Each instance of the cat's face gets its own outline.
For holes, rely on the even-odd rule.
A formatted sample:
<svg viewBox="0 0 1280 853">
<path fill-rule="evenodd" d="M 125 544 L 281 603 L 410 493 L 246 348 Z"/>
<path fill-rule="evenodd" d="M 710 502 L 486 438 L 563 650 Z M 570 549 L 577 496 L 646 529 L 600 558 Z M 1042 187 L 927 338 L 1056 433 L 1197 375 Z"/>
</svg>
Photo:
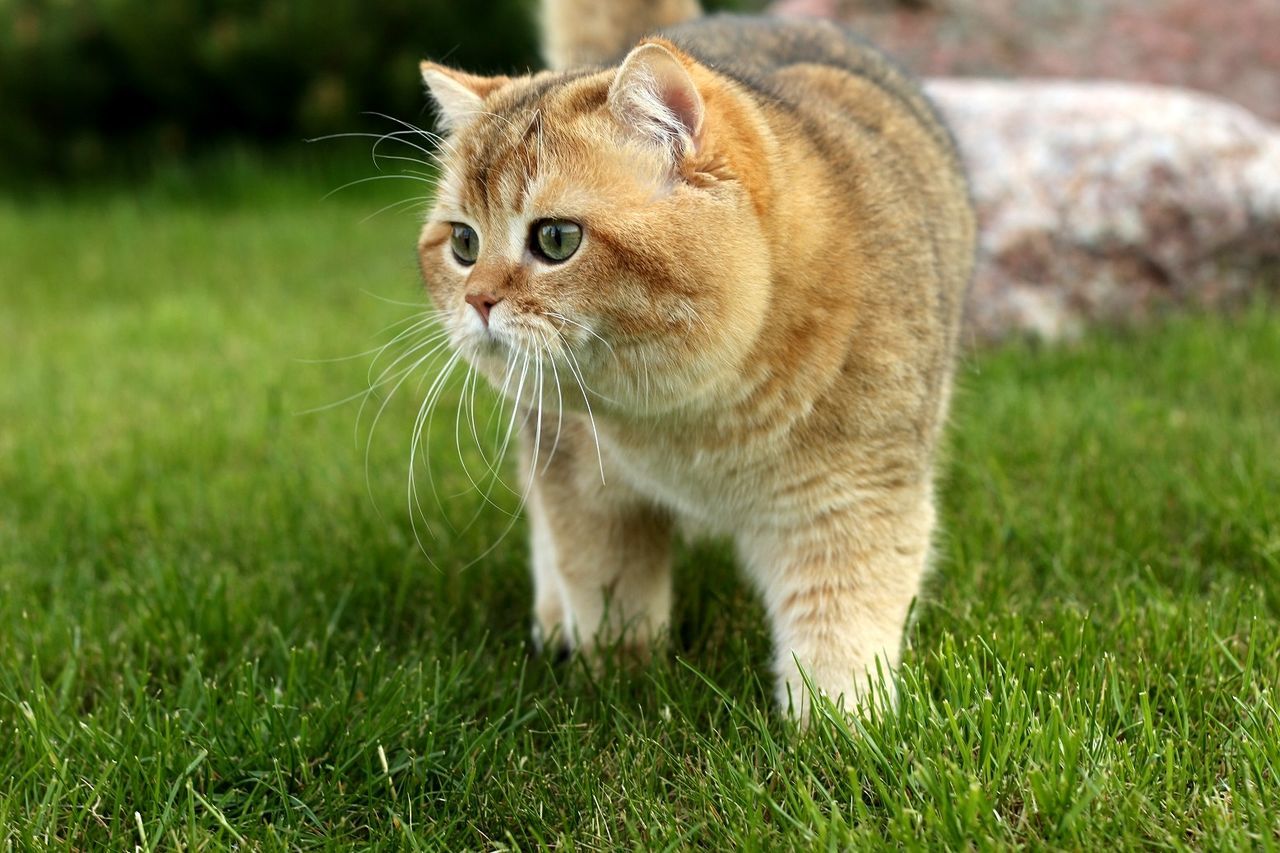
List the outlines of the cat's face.
<svg viewBox="0 0 1280 853">
<path fill-rule="evenodd" d="M 453 345 L 496 385 L 514 397 L 518 385 L 507 376 L 540 368 L 546 378 L 543 396 L 559 396 L 567 407 L 582 408 L 580 384 L 591 390 L 591 405 L 633 411 L 660 411 L 698 396 L 732 373 L 764 325 L 768 303 L 769 253 L 756 200 L 722 149 L 732 138 L 727 128 L 717 128 L 716 93 L 694 83 L 698 70 L 663 46 L 639 47 L 620 69 L 584 75 L 545 74 L 523 78 L 478 78 L 426 64 L 423 72 L 449 133 L 441 148 L 441 175 L 435 203 L 419 240 L 419 260 L 431 296 L 442 313 Z M 561 391 L 550 393 L 554 373 Z"/>
</svg>

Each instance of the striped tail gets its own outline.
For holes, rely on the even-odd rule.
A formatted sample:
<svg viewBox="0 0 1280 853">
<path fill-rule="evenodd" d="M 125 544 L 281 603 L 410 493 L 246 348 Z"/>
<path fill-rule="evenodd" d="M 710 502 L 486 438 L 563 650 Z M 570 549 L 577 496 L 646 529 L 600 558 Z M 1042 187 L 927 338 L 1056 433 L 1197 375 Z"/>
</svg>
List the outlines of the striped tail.
<svg viewBox="0 0 1280 853">
<path fill-rule="evenodd" d="M 607 64 L 616 61 L 644 35 L 701 16 L 698 0 L 542 0 L 542 37 L 544 57 L 552 70 L 560 70 L 585 65 Z"/>
</svg>

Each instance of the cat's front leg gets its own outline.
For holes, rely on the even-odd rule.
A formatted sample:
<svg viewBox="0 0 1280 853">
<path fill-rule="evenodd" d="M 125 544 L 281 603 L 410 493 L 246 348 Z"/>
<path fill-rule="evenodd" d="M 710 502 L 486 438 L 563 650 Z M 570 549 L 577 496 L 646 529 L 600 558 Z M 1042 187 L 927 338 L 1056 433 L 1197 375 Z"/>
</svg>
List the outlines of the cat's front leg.
<svg viewBox="0 0 1280 853">
<path fill-rule="evenodd" d="M 546 514 L 542 507 L 538 490 L 530 489 L 526 512 L 529 524 L 530 540 L 530 554 L 534 591 L 532 637 L 535 649 L 540 653 L 550 654 L 559 660 L 571 651 L 572 626 L 564 588 L 557 565 L 555 543 Z"/>
<path fill-rule="evenodd" d="M 537 466 L 527 465 L 532 477 L 528 506 L 535 591 L 535 638 L 557 638 L 565 650 L 577 648 L 590 653 L 620 641 L 628 652 L 644 658 L 668 629 L 672 599 L 671 558 L 673 523 L 669 515 L 626 486 L 616 474 L 604 480 L 590 428 L 565 418 L 556 441 L 543 436 L 542 457 Z M 527 435 L 524 458 L 529 459 Z"/>
<path fill-rule="evenodd" d="M 811 699 L 807 684 L 854 713 L 872 702 L 891 706 L 897 697 L 893 676 L 899 661 L 903 630 L 927 566 L 934 518 L 931 490 L 921 486 L 867 499 L 851 509 L 821 515 L 809 525 L 787 530 L 755 543 L 758 552 L 749 560 L 762 591 L 771 624 L 779 705 L 805 723 L 809 719 Z"/>
</svg>

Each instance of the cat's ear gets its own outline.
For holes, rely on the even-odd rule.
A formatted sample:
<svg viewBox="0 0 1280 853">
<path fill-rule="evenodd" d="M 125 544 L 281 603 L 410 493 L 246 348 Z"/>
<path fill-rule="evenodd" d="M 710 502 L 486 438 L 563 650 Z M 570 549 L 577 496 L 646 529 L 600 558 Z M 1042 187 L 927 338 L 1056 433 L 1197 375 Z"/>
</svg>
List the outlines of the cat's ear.
<svg viewBox="0 0 1280 853">
<path fill-rule="evenodd" d="M 611 112 L 617 121 L 642 137 L 670 148 L 677 157 L 685 157 L 694 153 L 700 143 L 705 111 L 703 100 L 686 66 L 673 47 L 657 41 L 649 41 L 633 49 L 621 65 L 609 89 L 608 102 Z"/>
<path fill-rule="evenodd" d="M 509 83 L 511 79 L 505 76 L 487 77 L 469 74 L 441 65 L 424 60 L 420 65 L 422 78 L 431 97 L 437 106 L 439 127 L 446 132 L 454 132 L 483 111 L 483 102 L 486 97 Z"/>
</svg>

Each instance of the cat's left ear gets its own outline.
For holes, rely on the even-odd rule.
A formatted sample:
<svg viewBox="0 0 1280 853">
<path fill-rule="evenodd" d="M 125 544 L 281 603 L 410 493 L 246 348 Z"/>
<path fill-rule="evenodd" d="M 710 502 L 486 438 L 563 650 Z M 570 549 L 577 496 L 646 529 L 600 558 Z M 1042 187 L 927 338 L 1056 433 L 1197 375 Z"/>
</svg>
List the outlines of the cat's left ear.
<svg viewBox="0 0 1280 853">
<path fill-rule="evenodd" d="M 643 137 L 671 149 L 677 157 L 686 157 L 696 152 L 701 140 L 705 109 L 703 99 L 677 49 L 667 43 L 655 40 L 642 44 L 631 51 L 622 64 L 609 88 L 608 103 L 612 114 L 619 123 Z"/>
<path fill-rule="evenodd" d="M 435 63 L 424 61 L 419 64 L 422 78 L 431 97 L 437 105 L 439 126 L 444 132 L 455 132 L 483 111 L 483 102 L 486 97 L 509 83 L 511 78 L 504 76 L 487 77 L 469 74 Z"/>
</svg>

